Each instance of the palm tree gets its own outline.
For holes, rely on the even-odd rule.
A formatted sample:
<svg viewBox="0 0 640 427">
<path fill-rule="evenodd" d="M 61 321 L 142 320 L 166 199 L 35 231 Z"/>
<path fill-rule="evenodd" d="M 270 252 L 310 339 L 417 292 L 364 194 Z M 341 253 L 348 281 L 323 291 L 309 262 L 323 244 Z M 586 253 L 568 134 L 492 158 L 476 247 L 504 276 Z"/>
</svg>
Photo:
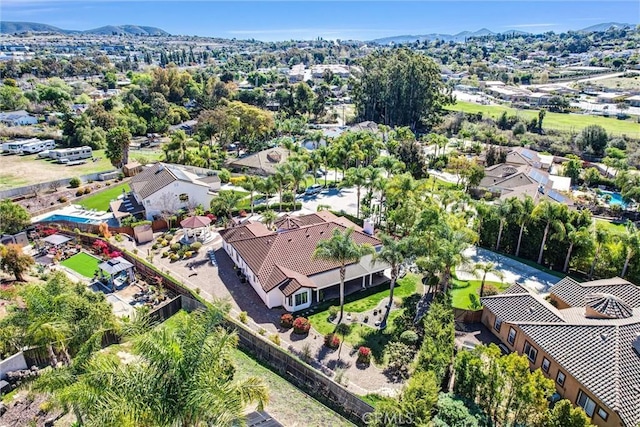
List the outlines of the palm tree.
<svg viewBox="0 0 640 427">
<path fill-rule="evenodd" d="M 402 171 L 405 167 L 404 163 L 392 156 L 380 156 L 375 162 L 376 165 L 383 168 L 387 174 L 387 178 L 389 178 L 393 175 Z"/>
<path fill-rule="evenodd" d="M 318 157 L 322 166 L 324 166 L 324 186 L 327 187 L 327 179 L 329 167 L 330 153 L 330 152 L 327 146 L 323 146 L 316 150 L 317 154 L 318 152 Z"/>
<path fill-rule="evenodd" d="M 267 177 L 259 181 L 259 185 L 258 187 L 260 192 L 264 193 L 267 200 L 267 208 L 268 206 L 268 202 L 271 197 L 278 192 L 278 185 L 275 181 L 273 177 Z"/>
<path fill-rule="evenodd" d="M 495 213 L 499 220 L 499 229 L 496 243 L 495 247 L 495 251 L 499 251 L 503 230 L 508 218 L 511 213 L 513 209 L 512 199 L 499 199 L 494 206 Z"/>
<path fill-rule="evenodd" d="M 231 220 L 232 218 L 232 212 L 242 198 L 243 196 L 238 193 L 234 191 L 220 191 L 218 196 L 212 199 L 210 203 L 210 208 L 216 215 L 220 216 L 224 216 Z"/>
<path fill-rule="evenodd" d="M 71 333 L 71 329 L 67 323 L 61 320 L 52 321 L 39 323 L 32 323 L 27 331 L 27 335 L 30 337 L 30 341 L 36 345 L 46 346 L 49 357 L 51 366 L 55 367 L 59 361 L 56 352 L 56 348 L 64 355 L 65 363 L 69 365 L 72 361 L 65 345 L 65 341 L 68 340 Z"/>
<path fill-rule="evenodd" d="M 251 377 L 241 380 L 234 378 L 234 365 L 232 351 L 237 342 L 237 337 L 219 326 L 222 315 L 217 309 L 178 317 L 174 328 L 162 327 L 154 329 L 132 340 L 132 351 L 135 356 L 129 363 L 122 363 L 117 356 L 96 352 L 75 369 L 54 370 L 44 375 L 37 383 L 40 389 L 52 391 L 59 402 L 66 406 L 73 405 L 82 417 L 82 424 L 89 426 L 229 426 L 242 424 L 247 405 L 254 403 L 261 409 L 268 399 L 267 388 L 259 378 Z"/>
<path fill-rule="evenodd" d="M 569 246 L 565 260 L 563 268 L 563 273 L 568 273 L 571 256 L 575 247 L 584 245 L 588 244 L 591 240 L 591 234 L 589 228 L 585 226 L 577 228 L 577 227 L 570 223 L 565 225 L 566 235 L 566 239 L 569 243 Z"/>
<path fill-rule="evenodd" d="M 251 215 L 255 214 L 254 213 L 254 195 L 256 191 L 259 191 L 260 183 L 261 179 L 255 176 L 248 175 L 241 183 L 242 188 L 250 193 L 250 203 Z"/>
<path fill-rule="evenodd" d="M 563 212 L 561 207 L 567 205 L 561 205 L 554 202 L 544 201 L 539 203 L 534 209 L 532 213 L 533 218 L 544 223 L 545 225 L 537 263 L 542 264 L 544 249 L 549 233 L 552 229 L 559 233 L 564 234 L 564 224 L 562 220 L 562 216 Z"/>
<path fill-rule="evenodd" d="M 492 274 L 497 277 L 501 280 L 504 280 L 504 275 L 501 270 L 498 269 L 496 264 L 492 262 L 487 262 L 485 263 L 476 263 L 474 266 L 474 272 L 482 272 L 482 278 L 479 296 L 482 298 L 484 295 L 484 289 L 486 278 L 488 274 Z"/>
<path fill-rule="evenodd" d="M 596 244 L 596 248 L 592 263 L 588 277 L 590 281 L 593 276 L 596 264 L 600 254 L 602 248 L 609 240 L 609 234 L 607 230 L 597 222 L 595 228 L 594 240 Z"/>
<path fill-rule="evenodd" d="M 337 227 L 333 232 L 330 239 L 319 241 L 313 254 L 313 258 L 340 264 L 340 286 L 339 290 L 340 296 L 340 313 L 337 324 L 341 323 L 344 311 L 344 285 L 346 270 L 346 265 L 359 262 L 361 258 L 367 255 L 371 255 L 375 252 L 373 247 L 369 244 L 357 245 L 351 237 L 353 232 L 353 228 L 346 229 L 343 234 Z"/>
<path fill-rule="evenodd" d="M 294 194 L 298 194 L 299 188 L 300 183 L 306 179 L 309 175 L 307 173 L 307 164 L 300 162 L 289 162 L 285 164 L 286 171 L 291 177 L 294 189 Z"/>
<path fill-rule="evenodd" d="M 532 213 L 535 207 L 534 201 L 531 197 L 527 195 L 523 200 L 518 199 L 514 200 L 513 205 L 513 209 L 516 223 L 520 226 L 517 245 L 515 253 L 515 256 L 518 257 L 520 251 L 523 233 L 525 229 L 532 217 Z"/>
<path fill-rule="evenodd" d="M 291 183 L 292 179 L 290 174 L 289 174 L 287 169 L 283 167 L 278 167 L 273 177 L 273 181 L 277 184 L 278 188 L 279 195 L 280 211 L 283 210 L 282 206 L 283 200 L 282 202 L 282 197 L 284 189 Z"/>
<path fill-rule="evenodd" d="M 274 211 L 269 209 L 270 210 L 265 210 L 262 214 L 262 221 L 265 225 L 269 230 L 272 226 L 274 222 L 277 217 L 277 215 Z"/>
<path fill-rule="evenodd" d="M 620 277 L 625 277 L 630 261 L 640 250 L 640 232 L 633 222 L 629 221 L 626 224 L 626 233 L 622 236 L 622 240 L 626 251 L 625 261 L 621 272 Z"/>
<path fill-rule="evenodd" d="M 356 217 L 359 218 L 360 214 L 361 190 L 363 186 L 367 185 L 370 174 L 370 170 L 366 168 L 356 168 L 352 167 L 347 170 L 344 179 L 341 183 L 341 187 L 356 186 L 357 206 L 357 213 Z"/>
<path fill-rule="evenodd" d="M 379 262 L 383 262 L 389 265 L 391 269 L 390 276 L 390 291 L 389 302 L 383 318 L 380 325 L 380 329 L 385 329 L 387 325 L 387 319 L 393 303 L 393 294 L 395 285 L 400 272 L 401 265 L 404 263 L 408 255 L 408 249 L 405 241 L 403 240 L 396 241 L 393 237 L 383 234 L 379 236 L 382 243 L 382 249 L 374 254 L 372 258 L 372 263 Z"/>
</svg>

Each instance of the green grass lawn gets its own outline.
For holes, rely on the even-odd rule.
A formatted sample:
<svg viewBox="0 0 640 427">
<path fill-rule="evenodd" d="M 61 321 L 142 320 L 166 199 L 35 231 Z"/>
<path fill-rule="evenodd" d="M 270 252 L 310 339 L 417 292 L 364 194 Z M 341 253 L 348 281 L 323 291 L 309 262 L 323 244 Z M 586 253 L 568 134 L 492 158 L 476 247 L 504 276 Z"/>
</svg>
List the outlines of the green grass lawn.
<svg viewBox="0 0 640 427">
<path fill-rule="evenodd" d="M 479 297 L 479 292 L 481 285 L 481 280 L 475 280 L 465 281 L 454 279 L 452 281 L 452 288 L 451 292 L 452 296 L 452 304 L 454 308 L 469 309 L 471 304 L 470 294 L 474 294 Z M 502 291 L 509 287 L 509 285 L 505 283 L 485 281 L 485 286 L 490 285 L 494 286 Z"/>
<path fill-rule="evenodd" d="M 568 114 L 547 112 L 543 122 L 543 128 L 549 128 L 564 131 L 569 131 L 578 132 L 582 129 L 590 125 L 596 124 L 601 126 L 607 130 L 607 132 L 615 134 L 625 134 L 636 138 L 640 137 L 640 125 L 631 119 L 625 120 L 619 120 L 614 117 L 605 117 L 588 115 Z M 480 112 L 486 115 L 496 118 L 506 111 L 507 114 L 519 116 L 528 120 L 537 116 L 538 110 L 519 110 L 500 105 L 483 105 L 462 101 L 458 101 L 455 105 L 449 106 L 446 108 L 452 111 L 461 111 L 467 113 L 474 114 Z"/>
<path fill-rule="evenodd" d="M 61 266 L 62 265 L 70 269 L 75 271 L 81 275 L 88 278 L 93 278 L 95 271 L 98 270 L 98 266 L 102 261 L 84 252 L 81 252 L 61 262 Z"/>
<path fill-rule="evenodd" d="M 129 184 L 121 184 L 119 185 L 113 185 L 101 192 L 90 196 L 80 201 L 79 204 L 87 209 L 96 209 L 100 211 L 108 211 L 110 202 L 122 194 L 124 188 L 126 192 L 130 191 Z"/>
<path fill-rule="evenodd" d="M 620 235 L 625 233 L 626 229 L 624 224 L 617 223 L 613 223 L 607 220 L 596 218 L 595 221 L 598 226 L 603 228 L 613 235 Z"/>
</svg>

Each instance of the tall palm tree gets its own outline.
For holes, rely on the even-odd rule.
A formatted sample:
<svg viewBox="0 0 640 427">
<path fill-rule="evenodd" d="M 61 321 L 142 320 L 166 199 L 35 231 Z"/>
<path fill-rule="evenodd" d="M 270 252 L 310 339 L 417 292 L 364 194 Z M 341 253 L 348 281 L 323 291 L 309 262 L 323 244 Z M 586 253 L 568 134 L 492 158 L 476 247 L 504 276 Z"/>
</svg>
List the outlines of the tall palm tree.
<svg viewBox="0 0 640 427">
<path fill-rule="evenodd" d="M 309 175 L 307 173 L 307 165 L 302 162 L 289 162 L 284 165 L 289 176 L 290 174 L 293 185 L 294 194 L 298 194 L 300 183 L 306 179 Z"/>
<path fill-rule="evenodd" d="M 380 156 L 375 162 L 376 165 L 383 168 L 387 174 L 387 178 L 389 178 L 395 174 L 404 170 L 404 163 L 392 156 Z"/>
<path fill-rule="evenodd" d="M 633 222 L 628 221 L 626 224 L 626 233 L 622 236 L 622 240 L 626 251 L 625 261 L 621 272 L 620 277 L 624 277 L 626 273 L 631 260 L 640 250 L 640 232 Z"/>
<path fill-rule="evenodd" d="M 273 210 L 269 209 L 270 210 L 265 210 L 262 214 L 262 221 L 265 225 L 267 228 L 271 229 L 272 226 L 277 217 L 277 215 Z"/>
<path fill-rule="evenodd" d="M 250 193 L 250 203 L 251 215 L 255 214 L 254 213 L 254 196 L 256 191 L 259 191 L 261 179 L 259 177 L 255 176 L 248 175 L 241 183 L 242 188 Z"/>
<path fill-rule="evenodd" d="M 519 256 L 523 234 L 526 227 L 530 221 L 532 217 L 532 213 L 535 207 L 535 203 L 531 197 L 527 195 L 523 200 L 518 199 L 514 200 L 513 205 L 513 209 L 516 223 L 520 226 L 519 232 L 518 239 L 515 255 L 517 257 Z"/>
<path fill-rule="evenodd" d="M 59 361 L 56 350 L 64 356 L 66 365 L 72 362 L 66 346 L 64 342 L 68 340 L 71 333 L 71 328 L 67 323 L 61 320 L 52 321 L 39 323 L 32 323 L 27 331 L 27 335 L 30 337 L 30 341 L 34 344 L 46 347 L 51 364 L 54 368 Z"/>
<path fill-rule="evenodd" d="M 271 197 L 278 192 L 278 185 L 275 181 L 273 177 L 267 177 L 259 181 L 259 185 L 258 187 L 260 192 L 264 193 L 267 200 L 267 208 L 268 206 L 268 202 Z"/>
<path fill-rule="evenodd" d="M 277 184 L 278 188 L 279 195 L 280 211 L 282 211 L 282 205 L 283 201 L 282 200 L 283 192 L 288 186 L 292 182 L 292 178 L 287 169 L 283 167 L 278 167 L 273 177 L 273 181 Z"/>
<path fill-rule="evenodd" d="M 338 263 L 340 266 L 340 285 L 339 289 L 340 297 L 340 314 L 336 324 L 341 324 L 344 312 L 344 284 L 346 272 L 346 265 L 359 262 L 362 257 L 375 254 L 374 248 L 368 244 L 359 245 L 355 243 L 351 236 L 353 232 L 353 228 L 347 229 L 343 232 L 335 228 L 330 239 L 319 241 L 313 254 L 313 258 Z"/>
<path fill-rule="evenodd" d="M 476 263 L 474 266 L 474 272 L 481 272 L 482 274 L 481 284 L 479 296 L 482 297 L 484 296 L 484 290 L 486 278 L 488 274 L 492 274 L 497 277 L 501 280 L 504 280 L 504 275 L 501 270 L 499 270 L 496 264 L 492 262 L 488 262 L 484 263 Z"/>
<path fill-rule="evenodd" d="M 596 223 L 594 236 L 593 235 L 596 246 L 595 252 L 588 277 L 590 281 L 593 276 L 595 269 L 596 264 L 603 246 L 609 241 L 609 234 L 607 230 L 602 226 L 598 223 Z"/>
<path fill-rule="evenodd" d="M 382 249 L 374 254 L 372 258 L 372 263 L 379 262 L 383 262 L 389 265 L 391 270 L 390 275 L 390 291 L 389 302 L 383 318 L 380 325 L 380 329 L 385 329 L 387 325 L 387 319 L 393 303 L 393 296 L 395 284 L 400 273 L 401 266 L 405 261 L 408 255 L 408 249 L 405 240 L 396 240 L 390 236 L 382 234 L 379 239 L 382 241 Z"/>
<path fill-rule="evenodd" d="M 360 217 L 360 213 L 361 191 L 362 187 L 366 186 L 368 182 L 370 174 L 370 170 L 366 168 L 358 168 L 352 167 L 347 170 L 344 179 L 341 183 L 341 186 L 345 187 L 354 186 L 356 187 L 357 205 L 357 213 L 356 217 L 359 218 Z"/>
<path fill-rule="evenodd" d="M 232 218 L 232 212 L 242 198 L 243 196 L 238 193 L 234 191 L 224 191 L 219 193 L 216 197 L 211 200 L 210 205 L 211 210 L 218 216 L 224 216 L 231 220 Z"/>
<path fill-rule="evenodd" d="M 330 152 L 328 147 L 327 146 L 323 146 L 316 150 L 316 151 L 320 160 L 320 164 L 324 167 L 324 186 L 327 187 L 327 181 L 329 166 L 330 156 Z"/>
<path fill-rule="evenodd" d="M 573 251 L 576 246 L 582 246 L 588 244 L 591 240 L 591 235 L 589 227 L 585 226 L 581 227 L 577 227 L 570 223 L 565 225 L 566 235 L 566 240 L 569 242 L 569 246 L 565 260 L 563 268 L 563 273 L 568 273 L 569 269 L 570 262 Z"/>
<path fill-rule="evenodd" d="M 558 233 L 563 234 L 564 232 L 564 225 L 562 218 L 563 211 L 562 206 L 567 206 L 544 200 L 535 207 L 532 213 L 533 218 L 545 224 L 544 230 L 537 263 L 542 264 L 545 245 L 550 232 L 552 229 Z"/>
<path fill-rule="evenodd" d="M 237 337 L 219 326 L 222 314 L 213 310 L 178 317 L 175 327 L 159 327 L 133 339 L 132 351 L 135 356 L 129 363 L 123 363 L 117 356 L 96 352 L 74 370 L 54 370 L 39 380 L 39 388 L 52 391 L 61 404 L 74 406 L 82 417 L 82 424 L 88 426 L 229 426 L 243 424 L 247 404 L 256 404 L 261 409 L 268 399 L 267 388 L 259 378 L 251 377 L 241 380 L 234 378 L 234 364 L 231 352 L 237 343 Z"/>
<path fill-rule="evenodd" d="M 507 222 L 508 218 L 511 213 L 513 209 L 512 199 L 499 199 L 494 206 L 495 213 L 499 220 L 499 229 L 497 239 L 495 246 L 495 251 L 499 251 L 500 247 L 501 240 L 504 227 Z"/>
</svg>

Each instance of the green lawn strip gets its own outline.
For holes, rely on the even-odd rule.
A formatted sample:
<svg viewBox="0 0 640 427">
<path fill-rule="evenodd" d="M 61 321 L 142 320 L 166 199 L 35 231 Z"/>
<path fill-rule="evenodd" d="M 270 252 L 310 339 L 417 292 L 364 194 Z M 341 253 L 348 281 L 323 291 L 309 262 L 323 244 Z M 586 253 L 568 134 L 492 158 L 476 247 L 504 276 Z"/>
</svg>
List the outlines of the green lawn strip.
<svg viewBox="0 0 640 427">
<path fill-rule="evenodd" d="M 61 262 L 61 266 L 62 265 L 76 272 L 85 277 L 89 278 L 93 278 L 94 274 L 98 268 L 98 266 L 102 261 L 90 255 L 83 252 L 81 252 Z"/>
<path fill-rule="evenodd" d="M 451 291 L 452 297 L 452 304 L 454 308 L 469 309 L 471 304 L 470 294 L 474 294 L 479 297 L 479 292 L 482 280 L 476 280 L 464 281 L 456 279 L 452 279 L 452 287 Z M 498 290 L 503 291 L 511 285 L 498 282 L 485 281 L 485 286 L 490 285 L 495 286 Z"/>
<path fill-rule="evenodd" d="M 123 193 L 123 188 L 126 192 L 130 191 L 129 184 L 119 184 L 121 185 L 111 186 L 107 189 L 96 194 L 88 197 L 80 201 L 79 204 L 87 209 L 95 209 L 101 211 L 108 211 L 110 202 Z"/>
<path fill-rule="evenodd" d="M 613 223 L 607 220 L 596 218 L 595 220 L 597 224 L 604 228 L 607 231 L 612 234 L 620 235 L 625 233 L 626 229 L 625 224 L 621 223 Z"/>
<path fill-rule="evenodd" d="M 632 120 L 619 120 L 614 117 L 605 117 L 588 115 L 568 114 L 547 112 L 543 122 L 543 127 L 556 129 L 566 131 L 579 131 L 587 126 L 595 124 L 604 127 L 609 133 L 622 134 L 626 134 L 632 136 L 636 136 L 640 135 L 640 125 Z M 460 111 L 471 114 L 481 112 L 486 115 L 496 118 L 506 111 L 509 115 L 516 115 L 527 120 L 538 116 L 538 110 L 520 110 L 500 105 L 482 105 L 463 101 L 459 101 L 455 104 L 446 108 L 452 111 Z"/>
<path fill-rule="evenodd" d="M 368 395 L 361 396 L 361 399 L 370 405 L 375 408 L 378 404 L 384 401 L 391 400 L 390 398 L 376 394 L 366 394 Z"/>
<path fill-rule="evenodd" d="M 514 256 L 509 254 L 504 253 L 500 253 L 500 255 L 504 256 L 522 263 L 541 271 L 552 275 L 562 279 L 567 276 L 567 275 L 559 271 L 552 270 L 541 265 L 531 260 Z"/>
</svg>

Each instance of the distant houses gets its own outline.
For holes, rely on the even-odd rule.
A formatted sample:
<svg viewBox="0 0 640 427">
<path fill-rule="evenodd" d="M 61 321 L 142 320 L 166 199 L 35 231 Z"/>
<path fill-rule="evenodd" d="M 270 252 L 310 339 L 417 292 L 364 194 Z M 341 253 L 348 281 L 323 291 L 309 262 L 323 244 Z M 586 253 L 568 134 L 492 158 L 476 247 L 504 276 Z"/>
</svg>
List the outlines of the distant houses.
<svg viewBox="0 0 640 427">
<path fill-rule="evenodd" d="M 1 123 L 7 126 L 26 126 L 36 124 L 38 123 L 38 119 L 34 116 L 23 110 L 17 110 L 19 111 L 5 112 L 0 113 L 0 123 Z"/>
</svg>

